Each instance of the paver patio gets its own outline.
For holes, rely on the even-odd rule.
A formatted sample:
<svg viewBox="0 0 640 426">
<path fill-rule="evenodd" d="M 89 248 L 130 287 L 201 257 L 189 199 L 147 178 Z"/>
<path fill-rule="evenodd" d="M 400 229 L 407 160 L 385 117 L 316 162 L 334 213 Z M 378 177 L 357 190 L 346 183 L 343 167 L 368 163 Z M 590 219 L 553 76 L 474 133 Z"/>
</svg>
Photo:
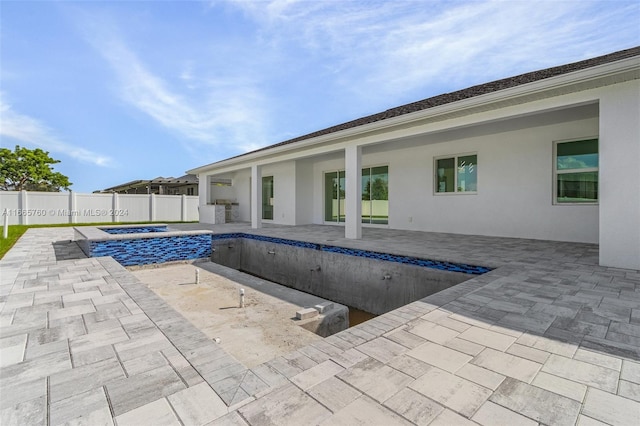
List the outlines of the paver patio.
<svg viewBox="0 0 640 426">
<path fill-rule="evenodd" d="M 637 425 L 640 421 L 640 271 L 601 267 L 597 265 L 598 249 L 595 245 L 364 228 L 362 240 L 345 240 L 341 227 L 319 226 L 284 227 L 272 226 L 252 231 L 244 224 L 208 227 L 216 232 L 255 232 L 272 236 L 402 254 L 495 267 L 493 271 L 383 315 L 294 352 L 248 370 L 110 258 L 85 258 L 74 242 L 71 228 L 30 229 L 0 262 L 0 424 L 159 424 L 210 425 L 329 424 L 482 424 L 569 424 Z M 203 228 L 198 224 L 187 224 L 180 228 Z"/>
</svg>

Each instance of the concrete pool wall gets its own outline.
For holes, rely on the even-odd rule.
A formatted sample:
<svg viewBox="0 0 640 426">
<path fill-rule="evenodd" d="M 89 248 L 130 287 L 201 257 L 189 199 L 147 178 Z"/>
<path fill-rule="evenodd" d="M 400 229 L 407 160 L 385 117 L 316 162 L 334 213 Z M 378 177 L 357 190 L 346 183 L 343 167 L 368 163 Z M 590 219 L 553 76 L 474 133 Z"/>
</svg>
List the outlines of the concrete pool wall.
<svg viewBox="0 0 640 426">
<path fill-rule="evenodd" d="M 465 281 L 480 273 L 487 272 L 489 268 L 450 264 L 450 269 L 459 270 L 461 266 L 474 273 L 455 272 L 402 263 L 398 260 L 384 261 L 379 259 L 389 255 L 375 253 L 379 256 L 366 257 L 356 250 L 348 255 L 342 252 L 347 249 L 332 246 L 322 247 L 313 243 L 259 237 L 247 234 L 213 235 L 212 262 L 249 273 L 277 283 L 374 314 L 382 314 Z M 406 258 L 412 261 L 416 258 Z"/>
</svg>

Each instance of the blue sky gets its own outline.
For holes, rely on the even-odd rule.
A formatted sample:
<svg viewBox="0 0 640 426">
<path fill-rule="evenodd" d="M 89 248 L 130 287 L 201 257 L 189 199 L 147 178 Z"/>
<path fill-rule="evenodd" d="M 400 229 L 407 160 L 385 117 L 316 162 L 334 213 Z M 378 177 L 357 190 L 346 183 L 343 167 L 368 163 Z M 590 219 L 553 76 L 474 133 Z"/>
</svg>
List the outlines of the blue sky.
<svg viewBox="0 0 640 426">
<path fill-rule="evenodd" d="M 530 71 L 571 62 L 640 45 L 640 1 L 372 1 L 307 1 L 285 0 L 263 1 L 139 1 L 83 2 L 1 1 L 0 6 L 0 143 L 1 147 L 23 146 L 48 150 L 60 163 L 54 167 L 71 178 L 75 192 L 89 192 L 132 180 L 181 175 L 189 169 L 389 108 L 477 84 Z"/>
</svg>

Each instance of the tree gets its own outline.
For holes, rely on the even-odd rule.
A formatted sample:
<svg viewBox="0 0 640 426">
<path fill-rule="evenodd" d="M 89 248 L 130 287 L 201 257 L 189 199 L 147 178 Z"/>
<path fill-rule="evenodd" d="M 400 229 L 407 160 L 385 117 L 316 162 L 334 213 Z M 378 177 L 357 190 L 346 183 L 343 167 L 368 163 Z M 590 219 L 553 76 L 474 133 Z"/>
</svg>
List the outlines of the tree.
<svg viewBox="0 0 640 426">
<path fill-rule="evenodd" d="M 58 192 L 62 189 L 67 190 L 72 185 L 67 176 L 53 170 L 52 165 L 61 162 L 50 157 L 49 153 L 38 148 L 33 150 L 15 145 L 15 151 L 5 148 L 0 148 L 0 174 L 1 184 L 0 189 L 7 191 L 13 190 L 17 191 L 26 190 L 37 191 Z"/>
</svg>

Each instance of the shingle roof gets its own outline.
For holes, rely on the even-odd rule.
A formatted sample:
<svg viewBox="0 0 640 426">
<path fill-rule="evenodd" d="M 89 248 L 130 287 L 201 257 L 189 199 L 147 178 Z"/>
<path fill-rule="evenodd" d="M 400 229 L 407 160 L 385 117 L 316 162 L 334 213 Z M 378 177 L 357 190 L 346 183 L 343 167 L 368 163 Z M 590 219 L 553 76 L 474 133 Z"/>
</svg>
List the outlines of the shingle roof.
<svg viewBox="0 0 640 426">
<path fill-rule="evenodd" d="M 385 111 L 353 120 L 281 142 L 230 158 L 236 158 L 282 146 L 356 127 L 427 109 L 498 91 L 541 80 L 605 64 L 640 55 L 640 46 L 638 46 L 597 57 L 568 64 L 535 71 L 482 84 L 449 93 L 439 95 L 389 109 Z"/>
</svg>

